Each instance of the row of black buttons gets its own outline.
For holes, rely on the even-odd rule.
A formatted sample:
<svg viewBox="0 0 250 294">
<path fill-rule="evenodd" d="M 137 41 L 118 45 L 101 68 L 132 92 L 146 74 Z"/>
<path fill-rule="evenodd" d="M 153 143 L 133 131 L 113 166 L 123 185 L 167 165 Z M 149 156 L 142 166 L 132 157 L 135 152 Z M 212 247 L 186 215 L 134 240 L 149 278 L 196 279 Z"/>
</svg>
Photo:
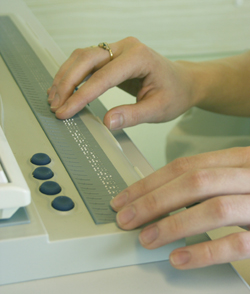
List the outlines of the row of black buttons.
<svg viewBox="0 0 250 294">
<path fill-rule="evenodd" d="M 31 161 L 34 165 L 40 166 L 36 168 L 33 173 L 33 177 L 39 180 L 47 180 L 44 182 L 43 182 L 39 188 L 40 192 L 46 195 L 55 195 L 60 193 L 62 189 L 61 190 L 61 186 L 57 183 L 53 181 L 47 181 L 48 180 L 52 178 L 54 175 L 53 171 L 48 167 L 43 166 L 48 164 L 51 162 L 51 158 L 46 154 L 42 153 L 37 153 L 32 156 Z M 74 208 L 74 203 L 71 198 L 70 198 L 66 196 L 58 196 L 53 200 L 51 204 L 54 209 L 61 211 L 68 211 Z"/>
</svg>

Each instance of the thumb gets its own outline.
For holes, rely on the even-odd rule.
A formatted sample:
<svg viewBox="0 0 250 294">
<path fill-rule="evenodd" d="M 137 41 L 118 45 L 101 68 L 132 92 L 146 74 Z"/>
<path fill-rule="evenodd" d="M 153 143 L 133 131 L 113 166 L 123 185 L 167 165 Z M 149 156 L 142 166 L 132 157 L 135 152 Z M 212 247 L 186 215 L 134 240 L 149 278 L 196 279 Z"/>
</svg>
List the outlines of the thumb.
<svg viewBox="0 0 250 294">
<path fill-rule="evenodd" d="M 124 105 L 113 108 L 107 112 L 104 118 L 104 124 L 111 130 L 117 130 L 122 128 L 129 127 L 137 125 L 141 123 L 152 122 L 157 122 L 158 120 L 156 116 L 157 112 L 154 108 L 156 107 L 150 107 L 149 103 L 143 100 L 135 104 Z"/>
</svg>

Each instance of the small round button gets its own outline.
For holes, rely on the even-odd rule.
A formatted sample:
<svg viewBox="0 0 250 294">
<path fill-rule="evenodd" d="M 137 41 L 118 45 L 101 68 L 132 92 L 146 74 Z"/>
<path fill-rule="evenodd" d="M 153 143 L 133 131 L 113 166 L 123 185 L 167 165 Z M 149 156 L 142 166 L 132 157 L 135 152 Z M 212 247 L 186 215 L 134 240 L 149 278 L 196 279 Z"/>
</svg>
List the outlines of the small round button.
<svg viewBox="0 0 250 294">
<path fill-rule="evenodd" d="M 34 170 L 33 175 L 36 179 L 45 180 L 52 178 L 54 175 L 54 174 L 50 168 L 46 167 L 39 167 Z"/>
<path fill-rule="evenodd" d="M 57 210 L 62 211 L 68 211 L 74 208 L 74 203 L 71 198 L 70 198 L 66 196 L 57 196 L 52 202 L 52 207 Z"/>
<path fill-rule="evenodd" d="M 31 162 L 36 165 L 46 165 L 50 163 L 51 161 L 50 157 L 47 154 L 43 153 L 37 153 L 33 155 L 31 159 Z"/>
<path fill-rule="evenodd" d="M 44 182 L 40 187 L 39 190 L 44 194 L 51 195 L 55 195 L 61 192 L 61 188 L 59 184 L 53 181 L 48 181 Z"/>
</svg>

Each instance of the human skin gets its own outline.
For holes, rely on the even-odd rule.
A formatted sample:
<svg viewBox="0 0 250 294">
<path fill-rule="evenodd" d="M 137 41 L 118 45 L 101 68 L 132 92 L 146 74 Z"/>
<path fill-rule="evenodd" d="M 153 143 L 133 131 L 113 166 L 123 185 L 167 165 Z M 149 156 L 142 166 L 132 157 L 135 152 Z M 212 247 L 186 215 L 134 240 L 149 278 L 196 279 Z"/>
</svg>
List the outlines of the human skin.
<svg viewBox="0 0 250 294">
<path fill-rule="evenodd" d="M 56 75 L 52 86 L 48 91 L 48 100 L 57 118 L 64 119 L 71 117 L 89 103 L 113 86 L 118 86 L 136 97 L 136 104 L 118 106 L 108 111 L 104 118 L 105 125 L 113 130 L 148 122 L 157 123 L 172 120 L 193 106 L 219 113 L 241 116 L 250 116 L 250 53 L 246 52 L 240 55 L 218 60 L 197 63 L 182 61 L 173 62 L 155 52 L 134 38 L 130 37 L 110 45 L 115 58 L 111 62 L 108 51 L 98 47 L 75 50 Z M 201 154 L 195 156 L 177 159 L 149 176 L 124 190 L 111 201 L 111 205 L 117 213 L 117 223 L 123 229 L 128 230 L 136 228 L 170 212 L 197 202 L 200 204 L 146 226 L 141 232 L 139 238 L 142 246 L 151 250 L 179 239 L 208 231 L 219 227 L 233 225 L 246 226 L 250 224 L 250 168 L 250 147 L 236 148 Z M 170 256 L 170 261 L 173 266 L 179 269 L 195 268 L 242 259 L 250 257 L 250 233 L 246 231 L 216 240 L 175 249 Z M 74 88 L 90 75 L 89 79 L 74 93 Z"/>
</svg>

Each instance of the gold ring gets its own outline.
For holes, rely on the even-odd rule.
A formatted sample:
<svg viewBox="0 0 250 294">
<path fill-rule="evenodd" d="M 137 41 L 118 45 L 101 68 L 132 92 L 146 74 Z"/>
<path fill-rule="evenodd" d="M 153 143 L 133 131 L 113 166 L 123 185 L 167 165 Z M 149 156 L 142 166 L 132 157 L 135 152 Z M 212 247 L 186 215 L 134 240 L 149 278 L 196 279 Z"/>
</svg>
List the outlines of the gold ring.
<svg viewBox="0 0 250 294">
<path fill-rule="evenodd" d="M 99 47 L 104 49 L 108 51 L 110 55 L 110 62 L 113 58 L 113 53 L 108 43 L 104 42 L 100 43 L 99 42 L 98 47 Z"/>
</svg>

